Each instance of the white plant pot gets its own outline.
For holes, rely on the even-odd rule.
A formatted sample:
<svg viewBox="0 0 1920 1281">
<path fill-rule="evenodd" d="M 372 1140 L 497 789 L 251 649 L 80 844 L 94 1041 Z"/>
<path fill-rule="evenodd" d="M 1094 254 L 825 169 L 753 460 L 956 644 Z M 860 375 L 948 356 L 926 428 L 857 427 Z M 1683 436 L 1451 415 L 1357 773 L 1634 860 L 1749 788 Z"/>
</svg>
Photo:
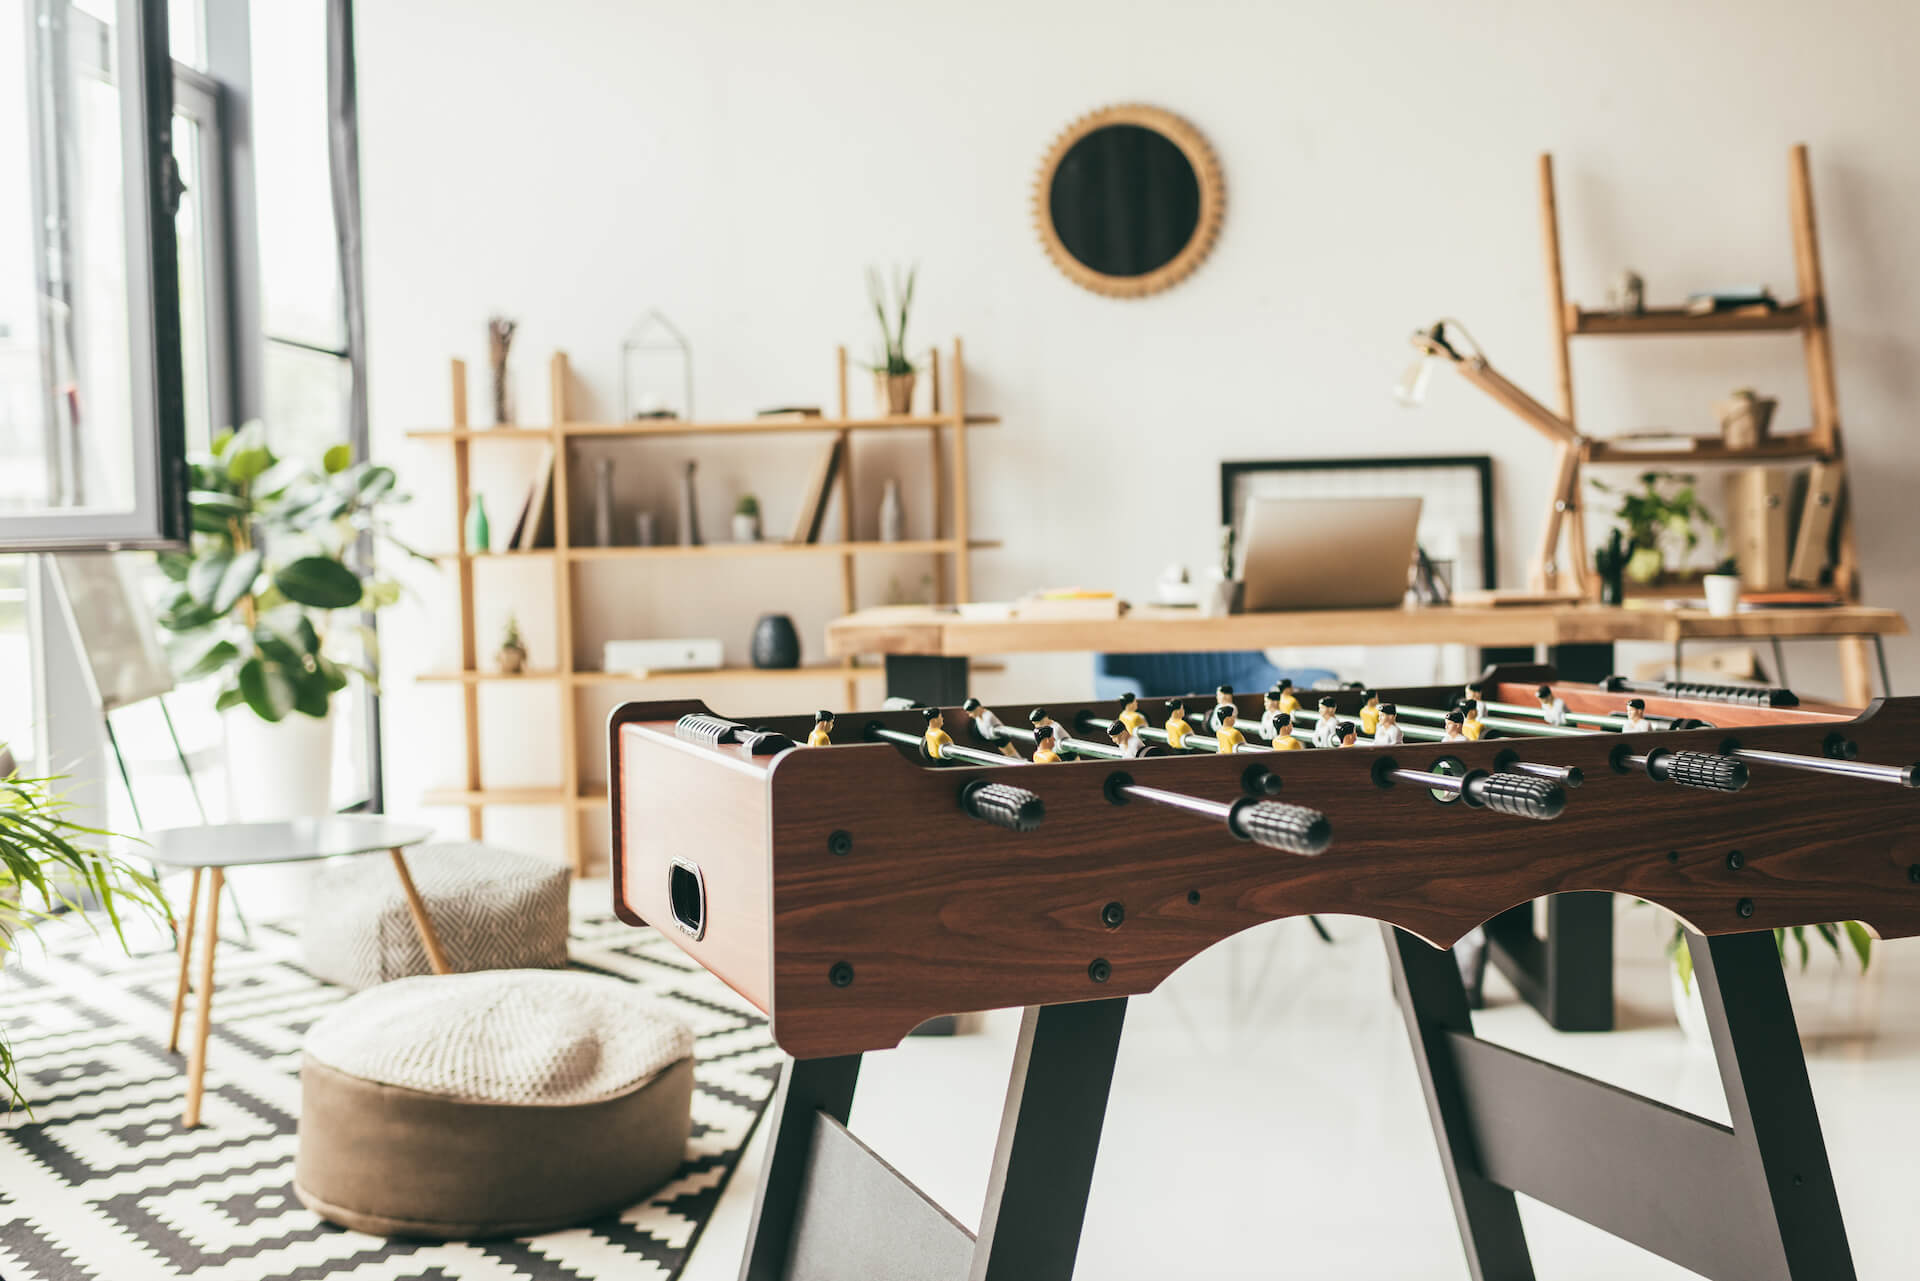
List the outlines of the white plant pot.
<svg viewBox="0 0 1920 1281">
<path fill-rule="evenodd" d="M 1703 579 L 1703 586 L 1709 612 L 1716 616 L 1732 616 L 1738 614 L 1740 602 L 1741 580 L 1737 575 L 1725 574 L 1708 574 Z"/>
<path fill-rule="evenodd" d="M 1669 962 L 1668 971 L 1675 1015 L 1687 1045 L 1696 1052 L 1712 1056 L 1713 1046 L 1697 974 L 1693 975 L 1684 988 L 1677 970 Z"/>
<path fill-rule="evenodd" d="M 242 705 L 223 712 L 229 822 L 252 822 L 321 815 L 332 812 L 334 718 L 317 718 L 292 711 L 277 724 L 266 722 Z"/>
<path fill-rule="evenodd" d="M 758 515 L 736 514 L 732 518 L 732 532 L 734 541 L 743 543 L 759 541 L 760 536 L 760 524 Z"/>
</svg>

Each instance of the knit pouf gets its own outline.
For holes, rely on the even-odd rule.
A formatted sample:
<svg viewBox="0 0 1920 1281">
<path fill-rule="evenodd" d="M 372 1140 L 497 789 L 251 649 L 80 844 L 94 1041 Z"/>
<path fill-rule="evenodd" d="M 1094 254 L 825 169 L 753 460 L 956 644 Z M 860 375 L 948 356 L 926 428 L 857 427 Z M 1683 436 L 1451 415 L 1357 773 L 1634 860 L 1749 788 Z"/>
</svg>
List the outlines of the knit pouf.
<svg viewBox="0 0 1920 1281">
<path fill-rule="evenodd" d="M 569 869 L 556 861 L 476 843 L 423 844 L 402 852 L 450 967 L 454 972 L 564 966 L 567 961 Z M 302 930 L 303 966 L 316 977 L 357 990 L 403 977 L 430 974 L 431 967 L 391 860 L 383 856 L 335 860 L 318 868 L 311 884 Z"/>
<path fill-rule="evenodd" d="M 294 1188 L 304 1206 L 346 1228 L 381 1235 L 446 1240 L 528 1235 L 616 1213 L 648 1197 L 679 1169 L 691 1130 L 692 1030 L 615 978 L 567 971 L 522 970 L 399 980 L 354 995 L 311 1027 L 304 1043 Z"/>
</svg>

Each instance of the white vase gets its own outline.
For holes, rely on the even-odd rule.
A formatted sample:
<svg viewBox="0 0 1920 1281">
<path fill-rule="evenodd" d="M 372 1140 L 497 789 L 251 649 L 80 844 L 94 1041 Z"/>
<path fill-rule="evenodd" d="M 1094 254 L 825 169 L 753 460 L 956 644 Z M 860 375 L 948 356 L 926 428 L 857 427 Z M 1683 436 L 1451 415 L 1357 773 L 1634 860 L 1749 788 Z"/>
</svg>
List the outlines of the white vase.
<svg viewBox="0 0 1920 1281">
<path fill-rule="evenodd" d="M 878 520 L 880 540 L 889 543 L 902 541 L 904 518 L 897 479 L 889 478 L 885 484 Z"/>
<path fill-rule="evenodd" d="M 1737 575 L 1727 574 L 1709 574 L 1703 577 L 1703 587 L 1709 613 L 1718 616 L 1733 616 L 1739 613 L 1741 581 Z"/>
<path fill-rule="evenodd" d="M 735 542 L 747 543 L 759 541 L 761 532 L 759 516 L 754 514 L 735 513 L 732 518 L 732 534 Z"/>
<path fill-rule="evenodd" d="M 332 791 L 334 718 L 315 718 L 292 711 L 278 723 L 268 723 L 242 705 L 223 712 L 229 821 L 250 822 L 323 815 L 333 811 Z"/>
</svg>

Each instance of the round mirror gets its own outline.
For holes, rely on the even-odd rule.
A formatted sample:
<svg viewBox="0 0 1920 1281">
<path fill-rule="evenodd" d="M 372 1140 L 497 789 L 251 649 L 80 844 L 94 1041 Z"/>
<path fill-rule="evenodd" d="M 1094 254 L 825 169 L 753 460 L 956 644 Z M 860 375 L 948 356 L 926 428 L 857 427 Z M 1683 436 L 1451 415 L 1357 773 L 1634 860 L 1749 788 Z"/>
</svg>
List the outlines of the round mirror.
<svg viewBox="0 0 1920 1281">
<path fill-rule="evenodd" d="M 1213 154 L 1196 130 L 1175 115 L 1153 107 L 1122 105 L 1094 112 L 1073 123 L 1056 141 L 1041 168 L 1034 195 L 1036 221 L 1047 252 L 1068 277 L 1099 294 L 1136 298 L 1170 287 L 1194 270 L 1210 251 L 1221 221 L 1224 199 L 1223 181 Z"/>
</svg>

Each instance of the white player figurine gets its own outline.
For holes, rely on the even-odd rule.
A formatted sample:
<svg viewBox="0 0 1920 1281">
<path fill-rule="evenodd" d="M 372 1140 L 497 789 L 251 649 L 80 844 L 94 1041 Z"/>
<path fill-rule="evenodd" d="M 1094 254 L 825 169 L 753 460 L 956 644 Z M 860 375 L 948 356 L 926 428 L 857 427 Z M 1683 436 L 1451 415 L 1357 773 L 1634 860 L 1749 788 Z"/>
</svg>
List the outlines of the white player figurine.
<svg viewBox="0 0 1920 1281">
<path fill-rule="evenodd" d="M 1645 703 L 1643 699 L 1635 698 L 1628 702 L 1625 722 L 1620 732 L 1636 732 L 1648 730 L 1652 728 L 1645 715 Z"/>
<path fill-rule="evenodd" d="M 1378 719 L 1372 738 L 1374 745 L 1400 745 L 1405 743 L 1404 732 L 1397 722 L 1397 705 L 1392 703 L 1382 703 L 1378 710 Z"/>
<path fill-rule="evenodd" d="M 1568 710 L 1565 700 L 1554 695 L 1550 685 L 1541 684 L 1536 691 L 1536 697 L 1543 721 L 1550 726 L 1561 727 L 1567 724 Z"/>
<path fill-rule="evenodd" d="M 1003 724 L 992 710 L 984 706 L 978 698 L 969 697 L 963 704 L 963 710 L 971 717 L 974 728 L 979 737 L 988 743 L 997 746 L 1003 755 L 1019 759 L 1019 754 L 1011 742 L 1002 738 L 1001 732 Z"/>
<path fill-rule="evenodd" d="M 1207 716 L 1205 723 L 1210 733 L 1218 730 L 1223 709 L 1235 707 L 1233 687 L 1223 684 L 1216 688 L 1216 703 Z"/>
<path fill-rule="evenodd" d="M 1313 744 L 1319 748 L 1329 748 L 1337 745 L 1337 736 L 1339 723 L 1334 697 L 1326 696 L 1319 699 L 1318 716 L 1311 737 Z"/>
<path fill-rule="evenodd" d="M 1443 743 L 1456 743 L 1468 741 L 1464 730 L 1465 714 L 1461 711 L 1456 709 L 1447 713 L 1443 725 Z"/>
<path fill-rule="evenodd" d="M 1109 723 L 1107 732 L 1111 742 L 1120 750 L 1122 759 L 1133 759 L 1142 755 L 1146 746 L 1145 741 L 1131 730 L 1123 721 L 1116 719 Z"/>
</svg>

